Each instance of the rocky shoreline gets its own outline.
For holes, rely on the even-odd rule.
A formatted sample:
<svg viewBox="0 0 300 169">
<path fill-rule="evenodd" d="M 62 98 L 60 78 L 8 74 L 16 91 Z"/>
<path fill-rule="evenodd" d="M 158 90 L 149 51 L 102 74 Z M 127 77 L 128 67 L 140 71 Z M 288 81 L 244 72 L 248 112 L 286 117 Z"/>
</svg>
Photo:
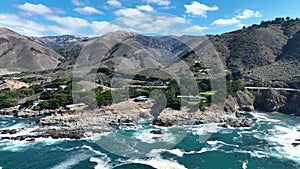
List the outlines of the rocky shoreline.
<svg viewBox="0 0 300 169">
<path fill-rule="evenodd" d="M 88 138 L 101 133 L 108 132 L 110 127 L 127 126 L 135 126 L 136 122 L 146 121 L 153 122 L 154 125 L 167 127 L 185 125 L 196 125 L 210 123 L 220 123 L 219 127 L 251 127 L 253 123 L 251 119 L 247 119 L 231 115 L 219 114 L 220 115 L 212 114 L 197 114 L 183 113 L 179 114 L 178 112 L 167 109 L 166 111 L 162 113 L 159 117 L 154 119 L 149 112 L 139 112 L 122 114 L 118 114 L 98 112 L 89 112 L 60 115 L 56 114 L 57 115 L 46 116 L 41 118 L 35 122 L 38 127 L 26 135 L 18 135 L 19 131 L 17 129 L 5 130 L 0 130 L 0 134 L 5 135 L 0 139 L 5 140 L 35 141 L 38 138 L 44 138 L 61 139 L 65 138 L 72 139 L 79 139 Z"/>
<path fill-rule="evenodd" d="M 37 138 L 49 138 L 58 139 L 63 138 L 76 139 L 80 139 L 92 137 L 93 135 L 100 134 L 104 132 L 108 132 L 110 127 L 127 126 L 135 126 L 136 123 L 143 121 L 149 121 L 154 125 L 166 127 L 186 125 L 198 125 L 210 123 L 219 123 L 219 127 L 229 128 L 230 127 L 250 127 L 254 124 L 251 118 L 241 117 L 236 113 L 240 110 L 249 111 L 253 111 L 253 103 L 249 97 L 244 92 L 238 92 L 235 97 L 228 97 L 225 102 L 225 105 L 219 106 L 213 106 L 203 111 L 199 109 L 193 113 L 184 107 L 180 111 L 166 108 L 156 117 L 150 113 L 152 105 L 149 103 L 135 103 L 132 107 L 128 107 L 129 102 L 125 102 L 94 110 L 74 111 L 37 111 L 2 111 L 2 115 L 13 115 L 19 118 L 40 118 L 34 122 L 37 129 L 32 131 L 27 135 L 13 135 L 18 134 L 18 130 L 4 130 L 0 131 L 4 136 L 0 139 L 22 140 L 33 141 Z"/>
</svg>

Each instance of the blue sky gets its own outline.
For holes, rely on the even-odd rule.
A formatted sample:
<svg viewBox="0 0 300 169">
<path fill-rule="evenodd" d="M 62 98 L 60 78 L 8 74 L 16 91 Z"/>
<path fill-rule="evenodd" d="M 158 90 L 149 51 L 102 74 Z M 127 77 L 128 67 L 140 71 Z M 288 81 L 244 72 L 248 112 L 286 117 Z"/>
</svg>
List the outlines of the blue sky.
<svg viewBox="0 0 300 169">
<path fill-rule="evenodd" d="M 181 0 L 0 0 L 0 27 L 5 27 L 13 30 L 19 33 L 30 36 L 39 36 L 71 34 L 81 36 L 98 36 L 111 31 L 124 30 L 133 31 L 146 34 L 173 34 L 177 35 L 188 34 L 198 35 L 211 34 L 219 34 L 238 29 L 244 26 L 249 26 L 255 23 L 257 24 L 264 20 L 270 20 L 276 17 L 284 17 L 289 16 L 293 18 L 300 17 L 299 7 L 300 5 L 300 0 L 290 0 L 288 1 L 278 0 Z"/>
</svg>

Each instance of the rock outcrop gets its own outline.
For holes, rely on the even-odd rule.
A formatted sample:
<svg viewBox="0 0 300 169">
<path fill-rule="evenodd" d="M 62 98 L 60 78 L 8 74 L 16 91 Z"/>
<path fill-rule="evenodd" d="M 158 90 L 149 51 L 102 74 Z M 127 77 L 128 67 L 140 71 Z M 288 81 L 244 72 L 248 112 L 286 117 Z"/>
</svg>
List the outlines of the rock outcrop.
<svg viewBox="0 0 300 169">
<path fill-rule="evenodd" d="M 246 112 L 253 111 L 254 109 L 253 103 L 253 99 L 251 99 L 249 95 L 242 91 L 238 91 L 234 96 L 228 96 L 226 100 L 225 99 L 225 104 L 224 108 L 225 112 L 232 113 L 236 113 L 238 111 L 248 111 Z"/>
<path fill-rule="evenodd" d="M 221 127 L 227 128 L 230 127 L 238 128 L 241 127 L 252 127 L 253 123 L 252 119 L 246 118 L 238 118 L 234 119 L 229 119 L 226 123 L 218 125 Z"/>
<path fill-rule="evenodd" d="M 234 113 L 238 111 L 239 107 L 239 106 L 236 99 L 234 97 L 230 96 L 228 96 L 228 97 L 225 101 L 224 111 L 230 113 Z"/>
<path fill-rule="evenodd" d="M 254 103 L 254 109 L 269 112 L 275 112 L 275 111 L 286 114 L 291 114 L 293 115 L 300 116 L 300 94 L 299 92 L 291 91 L 277 91 L 273 90 L 269 89 L 271 90 L 262 90 L 255 92 L 254 93 L 255 98 Z"/>
<path fill-rule="evenodd" d="M 292 115 L 300 116 L 300 92 L 290 92 L 287 96 L 287 100 L 285 105 L 280 108 L 279 111 L 280 112 L 287 114 L 294 114 Z"/>
<path fill-rule="evenodd" d="M 279 93 L 279 92 L 272 90 L 261 90 L 255 93 L 254 107 L 257 111 L 258 110 L 269 112 L 272 112 L 280 110 L 287 102 L 287 98 Z"/>
<path fill-rule="evenodd" d="M 236 98 L 237 103 L 239 106 L 239 110 L 244 111 L 253 111 L 254 109 L 253 103 L 253 99 L 249 98 L 251 97 L 245 93 L 241 91 L 238 91 L 234 96 L 235 100 Z"/>
</svg>

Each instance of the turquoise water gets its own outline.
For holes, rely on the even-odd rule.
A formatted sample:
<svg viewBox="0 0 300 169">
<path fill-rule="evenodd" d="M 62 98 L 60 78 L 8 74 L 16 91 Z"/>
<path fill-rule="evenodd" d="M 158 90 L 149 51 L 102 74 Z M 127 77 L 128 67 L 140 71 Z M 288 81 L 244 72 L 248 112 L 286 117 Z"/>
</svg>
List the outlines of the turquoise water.
<svg viewBox="0 0 300 169">
<path fill-rule="evenodd" d="M 236 129 L 222 129 L 213 124 L 208 125 L 175 127 L 171 129 L 163 128 L 158 128 L 164 131 L 164 135 L 154 138 L 157 137 L 149 132 L 157 128 L 147 123 L 139 124 L 138 127 L 124 127 L 116 129 L 109 133 L 104 134 L 97 139 L 76 141 L 66 140 L 40 139 L 35 142 L 15 141 L 0 141 L 0 168 L 5 169 L 109 169 L 113 168 L 120 169 L 147 169 L 156 168 L 163 169 L 167 168 L 212 169 L 300 169 L 300 147 L 293 147 L 291 144 L 295 139 L 300 138 L 300 133 L 296 131 L 300 129 L 300 118 L 279 114 L 268 114 L 256 112 L 252 114 L 256 124 L 252 128 Z M 30 124 L 30 120 L 20 119 L 16 119 L 13 117 L 0 117 L 0 128 L 20 128 Z M 21 132 L 25 133 L 30 131 L 30 129 Z"/>
</svg>

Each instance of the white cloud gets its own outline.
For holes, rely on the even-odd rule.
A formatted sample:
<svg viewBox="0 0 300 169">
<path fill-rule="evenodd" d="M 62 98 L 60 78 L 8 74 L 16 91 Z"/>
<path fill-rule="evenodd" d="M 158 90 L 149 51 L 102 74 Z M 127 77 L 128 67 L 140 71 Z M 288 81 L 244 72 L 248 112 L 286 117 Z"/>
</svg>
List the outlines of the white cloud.
<svg viewBox="0 0 300 169">
<path fill-rule="evenodd" d="M 116 0 L 108 0 L 107 3 L 108 5 L 114 7 L 118 7 L 118 8 L 122 7 L 122 3 Z"/>
<path fill-rule="evenodd" d="M 199 3 L 200 2 L 194 1 L 189 5 L 184 5 L 184 6 L 186 9 L 185 13 L 190 14 L 196 16 L 207 17 L 207 11 L 215 11 L 220 9 L 217 6 L 209 7 L 207 5 Z"/>
<path fill-rule="evenodd" d="M 229 26 L 239 24 L 242 22 L 236 18 L 230 18 L 228 19 L 218 19 L 214 21 L 212 25 L 221 26 Z"/>
<path fill-rule="evenodd" d="M 138 9 L 132 8 L 124 8 L 126 9 L 121 9 L 115 12 L 115 14 L 118 16 L 129 17 L 136 16 L 134 17 L 138 16 L 141 16 L 145 14 L 143 13 Z"/>
<path fill-rule="evenodd" d="M 144 0 L 148 3 L 153 3 L 157 5 L 164 6 L 168 6 L 172 3 L 171 2 L 170 0 Z"/>
<path fill-rule="evenodd" d="M 24 19 L 14 14 L 0 14 L 0 27 L 4 27 L 10 29 L 19 33 L 23 35 L 30 36 L 34 36 L 38 37 L 52 35 L 56 35 L 71 34 L 85 36 L 97 36 L 102 35 L 109 32 L 113 32 L 119 30 L 123 30 L 118 26 L 110 23 L 106 21 L 94 21 L 90 23 L 86 21 L 79 18 L 65 17 L 54 17 L 48 18 L 60 24 L 58 25 L 47 25 L 38 23 L 30 20 Z M 86 27 L 92 29 L 92 34 L 86 34 L 80 31 L 81 27 Z"/>
<path fill-rule="evenodd" d="M 53 13 L 53 11 L 49 8 L 48 7 L 41 4 L 36 4 L 38 5 L 29 3 L 26 2 L 26 3 L 22 5 L 18 5 L 17 7 L 22 10 L 26 12 L 28 12 L 32 14 L 45 15 Z"/>
<path fill-rule="evenodd" d="M 72 34 L 76 33 L 73 29 L 65 28 L 54 25 L 45 25 L 37 23 L 33 21 L 24 19 L 16 15 L 12 14 L 0 14 L 0 27 L 5 27 L 24 35 L 31 36 L 42 36 L 49 35 L 49 33 L 53 34 L 53 33 L 58 35 L 65 34 Z"/>
<path fill-rule="evenodd" d="M 114 32 L 120 30 L 122 30 L 122 28 L 117 25 L 112 24 L 106 21 L 100 21 L 102 22 L 97 21 L 93 21 L 90 26 L 94 33 L 93 37 L 94 36 L 99 36 L 105 34 L 109 32 Z"/>
<path fill-rule="evenodd" d="M 11 14 L 4 15 L 0 13 L 0 26 L 6 27 L 25 35 L 34 36 L 52 35 L 71 34 L 87 36 L 96 35 L 101 35 L 105 33 L 120 30 L 126 30 L 140 33 L 163 34 L 167 35 L 174 34 L 180 35 L 185 33 L 196 32 L 200 32 L 206 28 L 198 26 L 191 26 L 189 21 L 181 17 L 157 14 L 151 14 L 146 12 L 155 11 L 155 9 L 150 5 L 140 5 L 135 8 L 121 8 L 114 12 L 117 18 L 113 24 L 106 21 L 102 21 L 90 20 L 78 17 L 66 16 L 60 16 L 56 9 L 52 9 L 42 4 L 32 4 L 26 3 L 23 5 L 18 6 L 18 8 L 25 12 L 43 16 L 45 20 L 52 21 L 51 24 L 47 24 L 39 23 L 28 18 Z M 82 14 L 98 14 L 102 13 L 101 11 L 89 6 L 76 7 L 74 10 Z M 90 30 L 93 33 L 82 32 L 82 28 Z M 149 0 L 153 3 L 155 1 Z"/>
<path fill-rule="evenodd" d="M 52 16 L 48 16 L 47 19 L 55 22 L 59 23 L 59 24 L 72 29 L 78 29 L 83 27 L 87 27 L 91 24 L 89 22 L 84 19 L 80 18 L 72 17 L 70 16 L 66 17 Z"/>
<path fill-rule="evenodd" d="M 84 6 L 85 4 L 85 3 L 79 0 L 72 0 L 72 3 L 76 6 Z"/>
<path fill-rule="evenodd" d="M 53 34 L 73 34 L 77 33 L 82 34 L 79 29 L 86 27 L 90 27 L 91 23 L 85 19 L 69 16 L 63 17 L 56 15 L 54 15 L 64 12 L 57 9 L 51 9 L 45 5 L 39 4 L 35 4 L 25 3 L 25 4 L 17 6 L 20 10 L 24 11 L 25 16 L 29 16 L 33 14 L 44 16 L 43 17 L 47 20 L 55 22 L 57 23 L 53 25 L 46 25 L 37 23 L 33 21 L 24 19 L 18 16 L 19 17 L 11 17 L 15 20 L 23 24 L 14 23 L 16 24 L 6 26 L 20 33 L 27 35 L 31 32 L 33 34 L 29 36 L 38 36 L 42 35 L 46 32 Z M 78 8 L 74 9 L 76 11 L 82 14 L 103 14 L 102 12 L 92 7 L 87 6 L 87 7 Z M 7 23 L 13 23 L 12 21 Z M 31 25 L 30 27 L 26 25 Z M 78 2 L 80 1 L 75 1 Z"/>
<path fill-rule="evenodd" d="M 75 8 L 74 11 L 78 12 L 78 13 L 86 15 L 95 14 L 103 14 L 103 12 L 94 8 L 95 7 L 85 6 L 87 7 L 79 8 Z"/>
<path fill-rule="evenodd" d="M 138 9 L 142 11 L 150 12 L 154 11 L 154 8 L 152 6 L 148 5 L 140 5 L 142 6 L 137 6 L 137 10 Z"/>
<path fill-rule="evenodd" d="M 151 22 L 152 20 L 152 19 L 151 15 L 148 15 L 144 13 L 138 9 L 134 8 L 124 8 L 126 9 L 121 9 L 115 12 L 116 15 L 118 16 L 117 21 L 125 25 L 126 26 L 131 27 L 135 27 L 139 24 L 147 22 Z"/>
<path fill-rule="evenodd" d="M 245 9 L 245 10 L 237 15 L 236 18 L 242 19 L 246 19 L 250 18 L 255 17 L 257 18 L 262 16 L 262 15 L 259 11 L 255 11 L 247 9 Z"/>
<path fill-rule="evenodd" d="M 122 25 L 122 29 L 123 28 L 127 30 L 139 33 L 147 34 L 170 35 L 178 35 L 189 34 L 193 33 L 195 36 L 195 34 L 200 35 L 203 30 L 208 29 L 207 27 L 194 26 L 187 20 L 181 17 L 175 16 L 157 14 L 153 13 L 155 14 L 144 13 L 138 9 L 132 8 L 128 8 L 124 9 L 121 9 L 116 12 L 116 15 L 120 17 L 116 20 L 115 24 L 118 25 Z"/>
<path fill-rule="evenodd" d="M 184 29 L 184 32 L 189 33 L 199 33 L 203 32 L 203 31 L 208 29 L 208 27 L 203 27 L 194 25 L 192 26 L 191 26 L 187 28 Z"/>
<path fill-rule="evenodd" d="M 240 22 L 242 22 L 241 20 L 255 17 L 257 18 L 262 16 L 262 15 L 259 11 L 255 11 L 247 9 L 245 9 L 245 10 L 234 17 L 226 19 L 218 19 L 213 22 L 212 25 L 219 26 L 226 26 L 236 25 L 239 27 L 245 26 Z"/>
</svg>

